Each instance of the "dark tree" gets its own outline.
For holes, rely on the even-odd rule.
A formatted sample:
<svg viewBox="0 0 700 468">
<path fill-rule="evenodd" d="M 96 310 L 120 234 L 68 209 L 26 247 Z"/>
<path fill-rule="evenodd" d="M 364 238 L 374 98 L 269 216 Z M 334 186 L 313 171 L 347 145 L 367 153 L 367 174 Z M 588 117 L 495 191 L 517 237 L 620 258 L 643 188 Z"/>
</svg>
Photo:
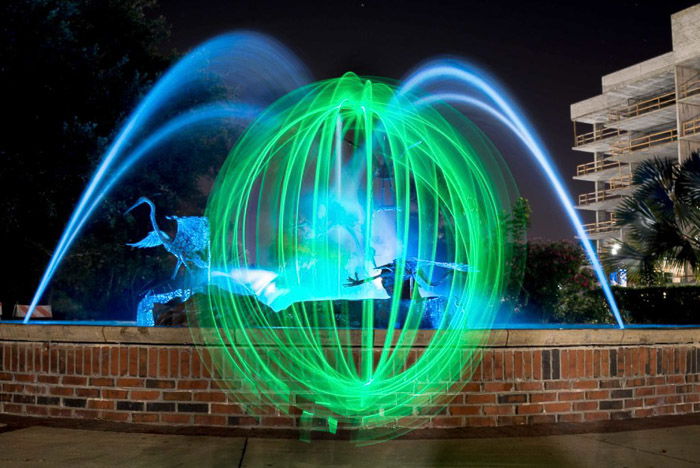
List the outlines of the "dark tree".
<svg viewBox="0 0 700 468">
<path fill-rule="evenodd" d="M 27 303 L 75 204 L 100 158 L 105 147 L 121 122 L 171 61 L 170 57 L 162 52 L 162 42 L 168 35 L 168 28 L 163 18 L 156 13 L 154 0 L 21 0 L 3 3 L 0 9 L 2 24 L 0 31 L 0 85 L 3 90 L 4 131 L 0 143 L 1 172 L 0 179 L 3 195 L 0 199 L 0 238 L 2 242 L 2 269 L 4 277 L 0 283 L 0 298 L 5 304 L 5 315 L 14 302 Z M 89 245 L 99 246 L 105 242 L 88 238 L 82 256 L 90 259 L 85 266 L 100 269 L 94 262 L 110 263 L 109 253 L 90 257 Z M 110 209 L 115 212 L 122 208 L 117 206 Z"/>
<path fill-rule="evenodd" d="M 641 284 L 651 285 L 660 281 L 662 269 L 674 268 L 690 277 L 698 275 L 700 264 L 700 154 L 696 153 L 679 164 L 675 161 L 666 159 L 654 159 L 642 162 L 635 170 L 633 176 L 634 192 L 623 200 L 616 213 L 619 225 L 627 230 L 627 237 L 616 254 L 605 256 L 605 263 L 611 268 L 627 268 L 632 279 Z"/>
</svg>

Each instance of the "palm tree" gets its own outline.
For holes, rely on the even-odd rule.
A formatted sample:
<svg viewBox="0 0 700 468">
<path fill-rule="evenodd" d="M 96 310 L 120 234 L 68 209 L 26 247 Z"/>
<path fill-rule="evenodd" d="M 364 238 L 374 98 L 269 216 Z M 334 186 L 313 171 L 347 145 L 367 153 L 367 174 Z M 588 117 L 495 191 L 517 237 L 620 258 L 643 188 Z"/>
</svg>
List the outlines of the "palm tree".
<svg viewBox="0 0 700 468">
<path fill-rule="evenodd" d="M 615 254 L 606 255 L 604 260 L 611 269 L 627 269 L 633 280 L 648 284 L 655 283 L 662 266 L 685 270 L 686 275 L 698 275 L 700 263 L 700 153 L 695 152 L 680 164 L 672 160 L 655 158 L 641 163 L 634 171 L 632 182 L 636 187 L 635 191 L 623 200 L 616 212 L 617 224 L 628 231 L 627 237 Z"/>
</svg>

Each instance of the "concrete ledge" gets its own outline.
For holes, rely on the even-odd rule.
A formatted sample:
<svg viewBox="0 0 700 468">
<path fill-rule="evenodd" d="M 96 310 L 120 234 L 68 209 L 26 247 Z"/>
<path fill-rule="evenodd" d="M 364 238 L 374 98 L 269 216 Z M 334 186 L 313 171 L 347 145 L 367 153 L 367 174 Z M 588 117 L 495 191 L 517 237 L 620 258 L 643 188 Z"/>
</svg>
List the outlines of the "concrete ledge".
<svg viewBox="0 0 700 468">
<path fill-rule="evenodd" d="M 688 328 L 602 329 L 498 329 L 488 332 L 482 339 L 484 347 L 541 347 L 588 346 L 595 345 L 602 346 L 672 344 L 689 344 L 700 343 L 700 328 Z M 45 342 L 163 344 L 188 345 L 195 343 L 189 328 L 164 327 L 106 326 L 72 325 L 44 325 L 0 324 L 0 341 Z M 422 330 L 415 333 L 414 346 L 427 346 L 434 337 L 435 331 Z M 386 330 L 374 330 L 374 343 L 383 343 L 386 338 Z M 359 331 L 352 330 L 350 334 L 354 342 L 360 335 Z M 485 332 L 475 331 L 466 334 L 480 334 Z M 396 342 L 396 334 L 392 341 Z"/>
</svg>

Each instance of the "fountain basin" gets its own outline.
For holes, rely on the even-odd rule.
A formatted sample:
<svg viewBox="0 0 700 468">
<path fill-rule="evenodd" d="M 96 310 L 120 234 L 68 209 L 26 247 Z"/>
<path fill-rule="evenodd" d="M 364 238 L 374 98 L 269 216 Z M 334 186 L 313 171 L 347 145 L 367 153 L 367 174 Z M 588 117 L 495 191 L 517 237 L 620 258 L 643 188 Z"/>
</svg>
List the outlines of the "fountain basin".
<svg viewBox="0 0 700 468">
<path fill-rule="evenodd" d="M 421 416 L 420 407 L 413 412 L 428 430 L 477 426 L 504 426 L 528 424 L 578 422 L 649 417 L 663 415 L 700 413 L 700 327 L 647 327 L 607 328 L 516 328 L 491 330 L 487 343 L 480 347 L 482 361 L 462 389 L 450 389 L 451 403 L 436 416 Z M 120 326 L 113 323 L 82 325 L 60 323 L 28 325 L 3 322 L 0 326 L 0 382 L 3 388 L 0 414 L 102 420 L 140 424 L 247 428 L 298 429 L 300 414 L 292 407 L 287 415 L 273 408 L 245 409 L 221 390 L 219 377 L 209 375 L 206 360 L 196 350 L 189 328 Z M 434 330 L 421 330 L 415 341 L 416 352 L 433 338 Z M 375 330 L 375 343 L 382 343 L 386 330 Z"/>
</svg>

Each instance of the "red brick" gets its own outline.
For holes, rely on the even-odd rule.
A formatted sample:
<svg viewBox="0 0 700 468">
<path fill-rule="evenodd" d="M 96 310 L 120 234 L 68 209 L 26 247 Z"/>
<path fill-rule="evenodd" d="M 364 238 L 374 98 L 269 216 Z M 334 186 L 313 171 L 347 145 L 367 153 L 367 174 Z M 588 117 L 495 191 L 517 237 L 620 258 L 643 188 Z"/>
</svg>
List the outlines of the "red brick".
<svg viewBox="0 0 700 468">
<path fill-rule="evenodd" d="M 169 366 L 168 353 L 167 349 L 161 348 L 158 352 L 158 377 L 169 377 Z"/>
<path fill-rule="evenodd" d="M 487 404 L 491 403 L 491 404 L 496 402 L 496 394 L 465 394 L 464 397 L 465 403 L 470 404 Z"/>
<path fill-rule="evenodd" d="M 465 425 L 472 427 L 492 427 L 497 425 L 497 421 L 496 417 L 482 417 L 475 416 L 471 417 L 465 417 Z M 458 425 L 454 427 L 459 427 Z"/>
<path fill-rule="evenodd" d="M 543 412 L 543 408 L 544 408 L 542 404 L 523 404 L 516 407 L 517 414 L 532 414 L 539 413 Z"/>
<path fill-rule="evenodd" d="M 190 364 L 191 354 L 190 350 L 180 350 L 179 361 L 180 368 L 179 373 L 179 377 L 190 377 Z"/>
<path fill-rule="evenodd" d="M 513 380 L 514 374 L 514 364 L 513 360 L 514 358 L 514 351 L 503 351 L 504 367 L 504 376 L 505 380 Z"/>
<path fill-rule="evenodd" d="M 205 380 L 182 380 L 177 382 L 177 389 L 205 389 L 209 388 L 209 381 Z"/>
<path fill-rule="evenodd" d="M 116 387 L 145 387 L 145 380 L 140 378 L 120 378 L 116 380 Z"/>
<path fill-rule="evenodd" d="M 626 379 L 625 382 L 625 387 L 636 387 L 641 386 L 645 384 L 645 379 L 641 378 L 634 378 L 632 379 Z"/>
<path fill-rule="evenodd" d="M 693 412 L 693 406 L 692 402 L 687 404 L 679 404 L 675 406 L 676 414 L 685 414 Z"/>
<path fill-rule="evenodd" d="M 541 382 L 519 382 L 515 384 L 515 389 L 518 391 L 540 391 L 544 389 L 544 384 Z"/>
<path fill-rule="evenodd" d="M 49 414 L 54 417 L 58 417 L 67 418 L 72 416 L 72 411 L 71 409 L 63 408 L 49 407 Z"/>
<path fill-rule="evenodd" d="M 124 348 L 113 347 L 110 352 L 111 374 L 117 376 L 126 375 L 128 372 L 128 349 L 124 347 Z"/>
<path fill-rule="evenodd" d="M 76 396 L 83 397 L 91 398 L 95 398 L 100 396 L 100 390 L 95 388 L 76 388 L 75 391 Z"/>
<path fill-rule="evenodd" d="M 99 377 L 95 378 L 90 378 L 88 383 L 92 386 L 114 386 L 115 382 L 113 378 L 102 378 Z"/>
<path fill-rule="evenodd" d="M 159 399 L 161 391 L 147 391 L 143 390 L 135 391 L 135 390 L 130 392 L 130 400 L 154 400 Z"/>
<path fill-rule="evenodd" d="M 450 406 L 449 409 L 450 414 L 455 415 L 476 415 L 481 414 L 481 410 L 482 406 L 478 405 L 472 405 L 468 406 Z"/>
<path fill-rule="evenodd" d="M 69 387 L 51 387 L 49 391 L 50 394 L 53 395 L 68 396 L 72 396 L 74 392 L 74 389 Z"/>
<path fill-rule="evenodd" d="M 513 355 L 514 365 L 514 377 L 517 379 L 524 379 L 524 363 L 523 352 L 519 351 L 515 351 Z"/>
<path fill-rule="evenodd" d="M 226 401 L 226 395 L 221 392 L 199 392 L 194 394 L 194 401 L 218 402 L 222 402 Z"/>
<path fill-rule="evenodd" d="M 174 349 L 169 349 L 169 362 L 168 375 L 172 377 L 180 377 L 179 371 L 178 354 L 178 350 Z"/>
<path fill-rule="evenodd" d="M 664 415 L 675 414 L 675 407 L 672 405 L 668 405 L 666 406 L 660 406 L 656 408 L 656 414 L 659 415 Z"/>
<path fill-rule="evenodd" d="M 672 384 L 681 384 L 685 383 L 685 375 L 669 375 L 671 376 L 667 376 L 666 382 Z"/>
<path fill-rule="evenodd" d="M 594 389 L 598 387 L 598 381 L 594 380 L 580 380 L 582 381 L 577 381 L 573 382 L 572 388 L 577 389 Z"/>
<path fill-rule="evenodd" d="M 124 390 L 104 389 L 103 388 L 102 393 L 103 398 L 112 399 L 123 399 L 127 398 L 128 392 Z"/>
<path fill-rule="evenodd" d="M 440 416 L 432 418 L 431 423 L 431 427 L 462 427 L 462 418 L 458 417 Z"/>
<path fill-rule="evenodd" d="M 131 346 L 128 349 L 128 375 L 135 377 L 139 376 L 139 350 L 137 347 Z"/>
<path fill-rule="evenodd" d="M 527 424 L 527 416 L 497 416 L 497 426 L 503 426 L 522 425 Z"/>
<path fill-rule="evenodd" d="M 574 402 L 573 407 L 574 411 L 588 411 L 598 409 L 598 402 L 596 401 L 582 401 L 578 402 Z"/>
<path fill-rule="evenodd" d="M 652 408 L 639 408 L 641 409 L 636 409 L 633 414 L 635 418 L 646 418 L 654 415 L 654 409 Z"/>
<path fill-rule="evenodd" d="M 36 380 L 36 374 L 15 374 L 15 380 L 19 382 L 35 382 Z"/>
<path fill-rule="evenodd" d="M 295 418 L 279 416 L 277 417 L 263 417 L 260 422 L 260 426 L 267 427 L 285 427 L 289 428 L 294 427 Z M 226 418 L 223 416 L 202 416 L 201 417 L 206 420 L 206 419 L 211 418 L 212 422 L 206 423 L 202 422 L 202 424 L 218 425 L 222 425 L 226 423 Z M 195 423 L 197 423 L 197 416 L 195 416 Z"/>
<path fill-rule="evenodd" d="M 42 383 L 57 384 L 59 381 L 59 376 L 53 375 L 38 375 L 37 378 L 38 382 Z"/>
<path fill-rule="evenodd" d="M 593 358 L 594 360 L 593 350 L 588 349 L 584 351 L 585 357 L 585 367 L 584 376 L 587 377 L 593 377 Z"/>
<path fill-rule="evenodd" d="M 24 385 L 14 384 L 4 384 L 3 383 L 2 388 L 4 392 L 13 393 L 21 393 L 23 392 L 25 387 Z"/>
<path fill-rule="evenodd" d="M 511 405 L 487 405 L 483 407 L 483 415 L 511 415 L 515 414 L 515 406 Z"/>
<path fill-rule="evenodd" d="M 571 413 L 567 414 L 558 414 L 557 417 L 557 421 L 560 422 L 579 422 L 583 421 L 583 413 Z"/>
<path fill-rule="evenodd" d="M 87 401 L 87 407 L 93 409 L 110 410 L 114 410 L 115 406 L 115 401 L 111 400 L 92 399 Z"/>
<path fill-rule="evenodd" d="M 147 377 L 158 377 L 158 350 L 151 346 L 148 350 L 148 370 Z"/>
<path fill-rule="evenodd" d="M 170 401 L 191 401 L 192 397 L 192 393 L 188 392 L 163 392 L 163 400 Z"/>
<path fill-rule="evenodd" d="M 192 420 L 192 414 L 170 414 L 166 413 L 160 415 L 161 422 L 172 424 L 191 424 Z"/>
<path fill-rule="evenodd" d="M 572 403 L 561 402 L 563 403 L 545 403 L 543 406 L 545 413 L 553 413 L 566 412 L 570 411 L 572 407 Z"/>
<path fill-rule="evenodd" d="M 585 398 L 588 400 L 593 400 L 608 399 L 610 396 L 610 391 L 608 390 L 600 390 L 596 391 L 590 391 L 585 393 Z"/>
<path fill-rule="evenodd" d="M 635 388 L 634 391 L 634 395 L 637 397 L 646 396 L 650 396 L 655 394 L 655 387 L 643 387 L 641 388 Z"/>
<path fill-rule="evenodd" d="M 483 385 L 483 393 L 498 392 L 511 391 L 513 387 L 513 383 L 503 382 L 488 382 Z"/>
<path fill-rule="evenodd" d="M 474 382 L 469 382 L 465 384 L 464 384 L 461 390 L 461 391 L 466 393 L 471 392 L 479 392 L 483 389 L 481 389 L 481 384 Z"/>
<path fill-rule="evenodd" d="M 103 419 L 112 421 L 127 422 L 130 418 L 130 413 L 122 412 L 118 412 L 104 411 L 100 413 L 100 419 Z"/>
<path fill-rule="evenodd" d="M 505 376 L 505 371 L 504 373 L 505 365 L 505 356 L 506 352 L 498 350 L 499 351 L 494 351 L 494 380 L 504 380 Z"/>
<path fill-rule="evenodd" d="M 558 400 L 561 401 L 566 401 L 579 400 L 584 398 L 585 393 L 581 391 L 577 392 L 559 392 L 558 395 Z"/>
<path fill-rule="evenodd" d="M 42 406 L 26 405 L 25 408 L 26 413 L 34 415 L 39 415 L 44 416 L 48 415 L 48 409 L 46 406 Z"/>
<path fill-rule="evenodd" d="M 75 409 L 74 412 L 74 417 L 75 417 L 83 419 L 97 419 L 99 415 L 99 412 L 94 410 L 79 409 Z"/>
<path fill-rule="evenodd" d="M 523 373 L 524 379 L 528 379 L 528 380 L 533 378 L 533 364 L 532 357 L 533 353 L 530 351 L 524 351 L 523 354 Z"/>
<path fill-rule="evenodd" d="M 240 405 L 234 404 L 217 404 L 215 403 L 211 405 L 211 413 L 226 414 L 245 414 L 244 410 Z"/>
<path fill-rule="evenodd" d="M 571 384 L 571 382 L 567 380 L 563 380 L 565 381 L 549 381 L 545 382 L 545 389 L 548 390 L 556 390 L 569 389 Z"/>
<path fill-rule="evenodd" d="M 556 416 L 554 415 L 535 414 L 528 417 L 528 424 L 547 424 L 556 422 Z"/>
<path fill-rule="evenodd" d="M 155 423 L 159 422 L 159 415 L 154 413 L 134 413 L 132 416 L 132 421 L 135 423 Z"/>
<path fill-rule="evenodd" d="M 584 419 L 587 421 L 592 421 L 609 420 L 611 415 L 607 412 L 586 412 L 588 413 L 584 413 Z"/>
<path fill-rule="evenodd" d="M 553 392 L 548 392 L 550 393 L 535 393 L 530 395 L 530 402 L 535 403 L 547 402 L 551 401 L 555 401 L 557 397 L 557 394 Z"/>
</svg>

